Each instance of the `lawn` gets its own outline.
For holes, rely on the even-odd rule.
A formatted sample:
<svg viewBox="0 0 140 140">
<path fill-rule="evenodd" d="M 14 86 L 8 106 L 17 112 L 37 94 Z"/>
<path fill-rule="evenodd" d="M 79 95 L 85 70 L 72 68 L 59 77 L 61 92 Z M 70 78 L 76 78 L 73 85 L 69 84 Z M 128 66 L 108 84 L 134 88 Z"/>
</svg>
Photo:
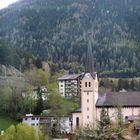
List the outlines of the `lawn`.
<svg viewBox="0 0 140 140">
<path fill-rule="evenodd" d="M 14 124 L 18 123 L 17 122 L 13 120 L 8 117 L 6 117 L 2 115 L 2 117 L 0 114 L 0 131 L 3 130 L 7 129 L 10 125 Z"/>
</svg>

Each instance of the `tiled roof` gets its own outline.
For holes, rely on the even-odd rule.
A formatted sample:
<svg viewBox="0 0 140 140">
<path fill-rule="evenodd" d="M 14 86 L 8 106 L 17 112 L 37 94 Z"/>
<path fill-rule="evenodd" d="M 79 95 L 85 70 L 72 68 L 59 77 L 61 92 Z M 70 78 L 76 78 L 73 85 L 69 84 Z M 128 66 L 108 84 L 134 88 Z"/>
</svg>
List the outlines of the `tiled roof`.
<svg viewBox="0 0 140 140">
<path fill-rule="evenodd" d="M 122 106 L 123 107 L 140 107 L 140 91 L 138 92 L 117 92 L 107 93 L 99 94 L 99 97 L 96 104 L 96 107 L 114 107 L 118 105 Z"/>
<path fill-rule="evenodd" d="M 57 79 L 60 80 L 74 80 L 78 78 L 81 74 L 68 74 L 70 75 L 65 75 Z"/>
</svg>

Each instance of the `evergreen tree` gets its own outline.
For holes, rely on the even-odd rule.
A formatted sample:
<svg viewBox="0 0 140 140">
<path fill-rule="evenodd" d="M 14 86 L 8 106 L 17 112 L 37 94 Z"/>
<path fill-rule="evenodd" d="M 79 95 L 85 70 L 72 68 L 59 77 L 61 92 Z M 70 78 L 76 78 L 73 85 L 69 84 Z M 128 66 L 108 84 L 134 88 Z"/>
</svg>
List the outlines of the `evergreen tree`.
<svg viewBox="0 0 140 140">
<path fill-rule="evenodd" d="M 41 114 L 43 110 L 43 102 L 42 95 L 42 91 L 40 87 L 41 86 L 38 87 L 37 96 L 36 105 L 35 112 L 37 115 Z"/>
<path fill-rule="evenodd" d="M 116 111 L 116 120 L 118 127 L 118 128 L 122 128 L 123 124 L 123 118 L 122 111 L 122 107 L 119 105 L 118 104 Z"/>
<path fill-rule="evenodd" d="M 104 131 L 102 130 L 110 124 L 110 120 L 107 110 L 104 108 L 102 108 L 101 112 L 99 125 L 100 131 Z"/>
<path fill-rule="evenodd" d="M 102 128 L 110 124 L 110 121 L 108 113 L 106 109 L 104 108 L 102 108 L 100 118 L 100 123 L 99 123 L 101 128 Z"/>
</svg>

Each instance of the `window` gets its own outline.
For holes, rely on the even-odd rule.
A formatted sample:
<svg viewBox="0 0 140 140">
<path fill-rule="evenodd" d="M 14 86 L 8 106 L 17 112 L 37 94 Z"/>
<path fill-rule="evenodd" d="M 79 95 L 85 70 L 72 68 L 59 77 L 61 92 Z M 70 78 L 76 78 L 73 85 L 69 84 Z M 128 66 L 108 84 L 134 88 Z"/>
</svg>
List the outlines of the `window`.
<svg viewBox="0 0 140 140">
<path fill-rule="evenodd" d="M 63 87 L 63 85 L 60 86 Z"/>
<path fill-rule="evenodd" d="M 87 103 L 89 103 L 89 99 L 87 99 Z"/>
<path fill-rule="evenodd" d="M 76 127 L 79 127 L 79 117 L 76 117 Z"/>
<path fill-rule="evenodd" d="M 85 87 L 87 87 L 87 82 L 85 82 Z"/>
<path fill-rule="evenodd" d="M 91 87 L 91 82 L 89 82 L 89 87 Z"/>
<path fill-rule="evenodd" d="M 35 120 L 35 118 L 32 118 L 32 120 Z"/>
<path fill-rule="evenodd" d="M 87 116 L 87 119 L 89 119 L 89 116 Z"/>
<path fill-rule="evenodd" d="M 89 107 L 87 107 L 87 111 L 89 111 Z"/>
<path fill-rule="evenodd" d="M 27 120 L 27 118 L 24 119 Z"/>
<path fill-rule="evenodd" d="M 128 123 L 128 116 L 125 116 L 125 122 Z"/>
<path fill-rule="evenodd" d="M 87 92 L 87 95 L 89 95 L 89 92 Z"/>
</svg>

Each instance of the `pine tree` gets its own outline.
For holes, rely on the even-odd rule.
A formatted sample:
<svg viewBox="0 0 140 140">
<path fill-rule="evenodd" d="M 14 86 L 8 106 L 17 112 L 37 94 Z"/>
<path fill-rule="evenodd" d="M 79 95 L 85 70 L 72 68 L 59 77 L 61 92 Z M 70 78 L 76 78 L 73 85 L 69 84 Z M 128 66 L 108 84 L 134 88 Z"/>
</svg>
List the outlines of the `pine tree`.
<svg viewBox="0 0 140 140">
<path fill-rule="evenodd" d="M 99 129 L 101 132 L 105 131 L 105 127 L 106 129 L 107 127 L 110 123 L 109 115 L 108 114 L 107 110 L 104 109 L 106 108 L 102 108 L 101 112 L 99 125 Z"/>
<path fill-rule="evenodd" d="M 37 99 L 36 104 L 35 113 L 39 115 L 40 114 L 42 113 L 43 109 L 43 102 L 42 95 L 42 91 L 40 87 L 39 85 L 37 95 Z"/>
</svg>

